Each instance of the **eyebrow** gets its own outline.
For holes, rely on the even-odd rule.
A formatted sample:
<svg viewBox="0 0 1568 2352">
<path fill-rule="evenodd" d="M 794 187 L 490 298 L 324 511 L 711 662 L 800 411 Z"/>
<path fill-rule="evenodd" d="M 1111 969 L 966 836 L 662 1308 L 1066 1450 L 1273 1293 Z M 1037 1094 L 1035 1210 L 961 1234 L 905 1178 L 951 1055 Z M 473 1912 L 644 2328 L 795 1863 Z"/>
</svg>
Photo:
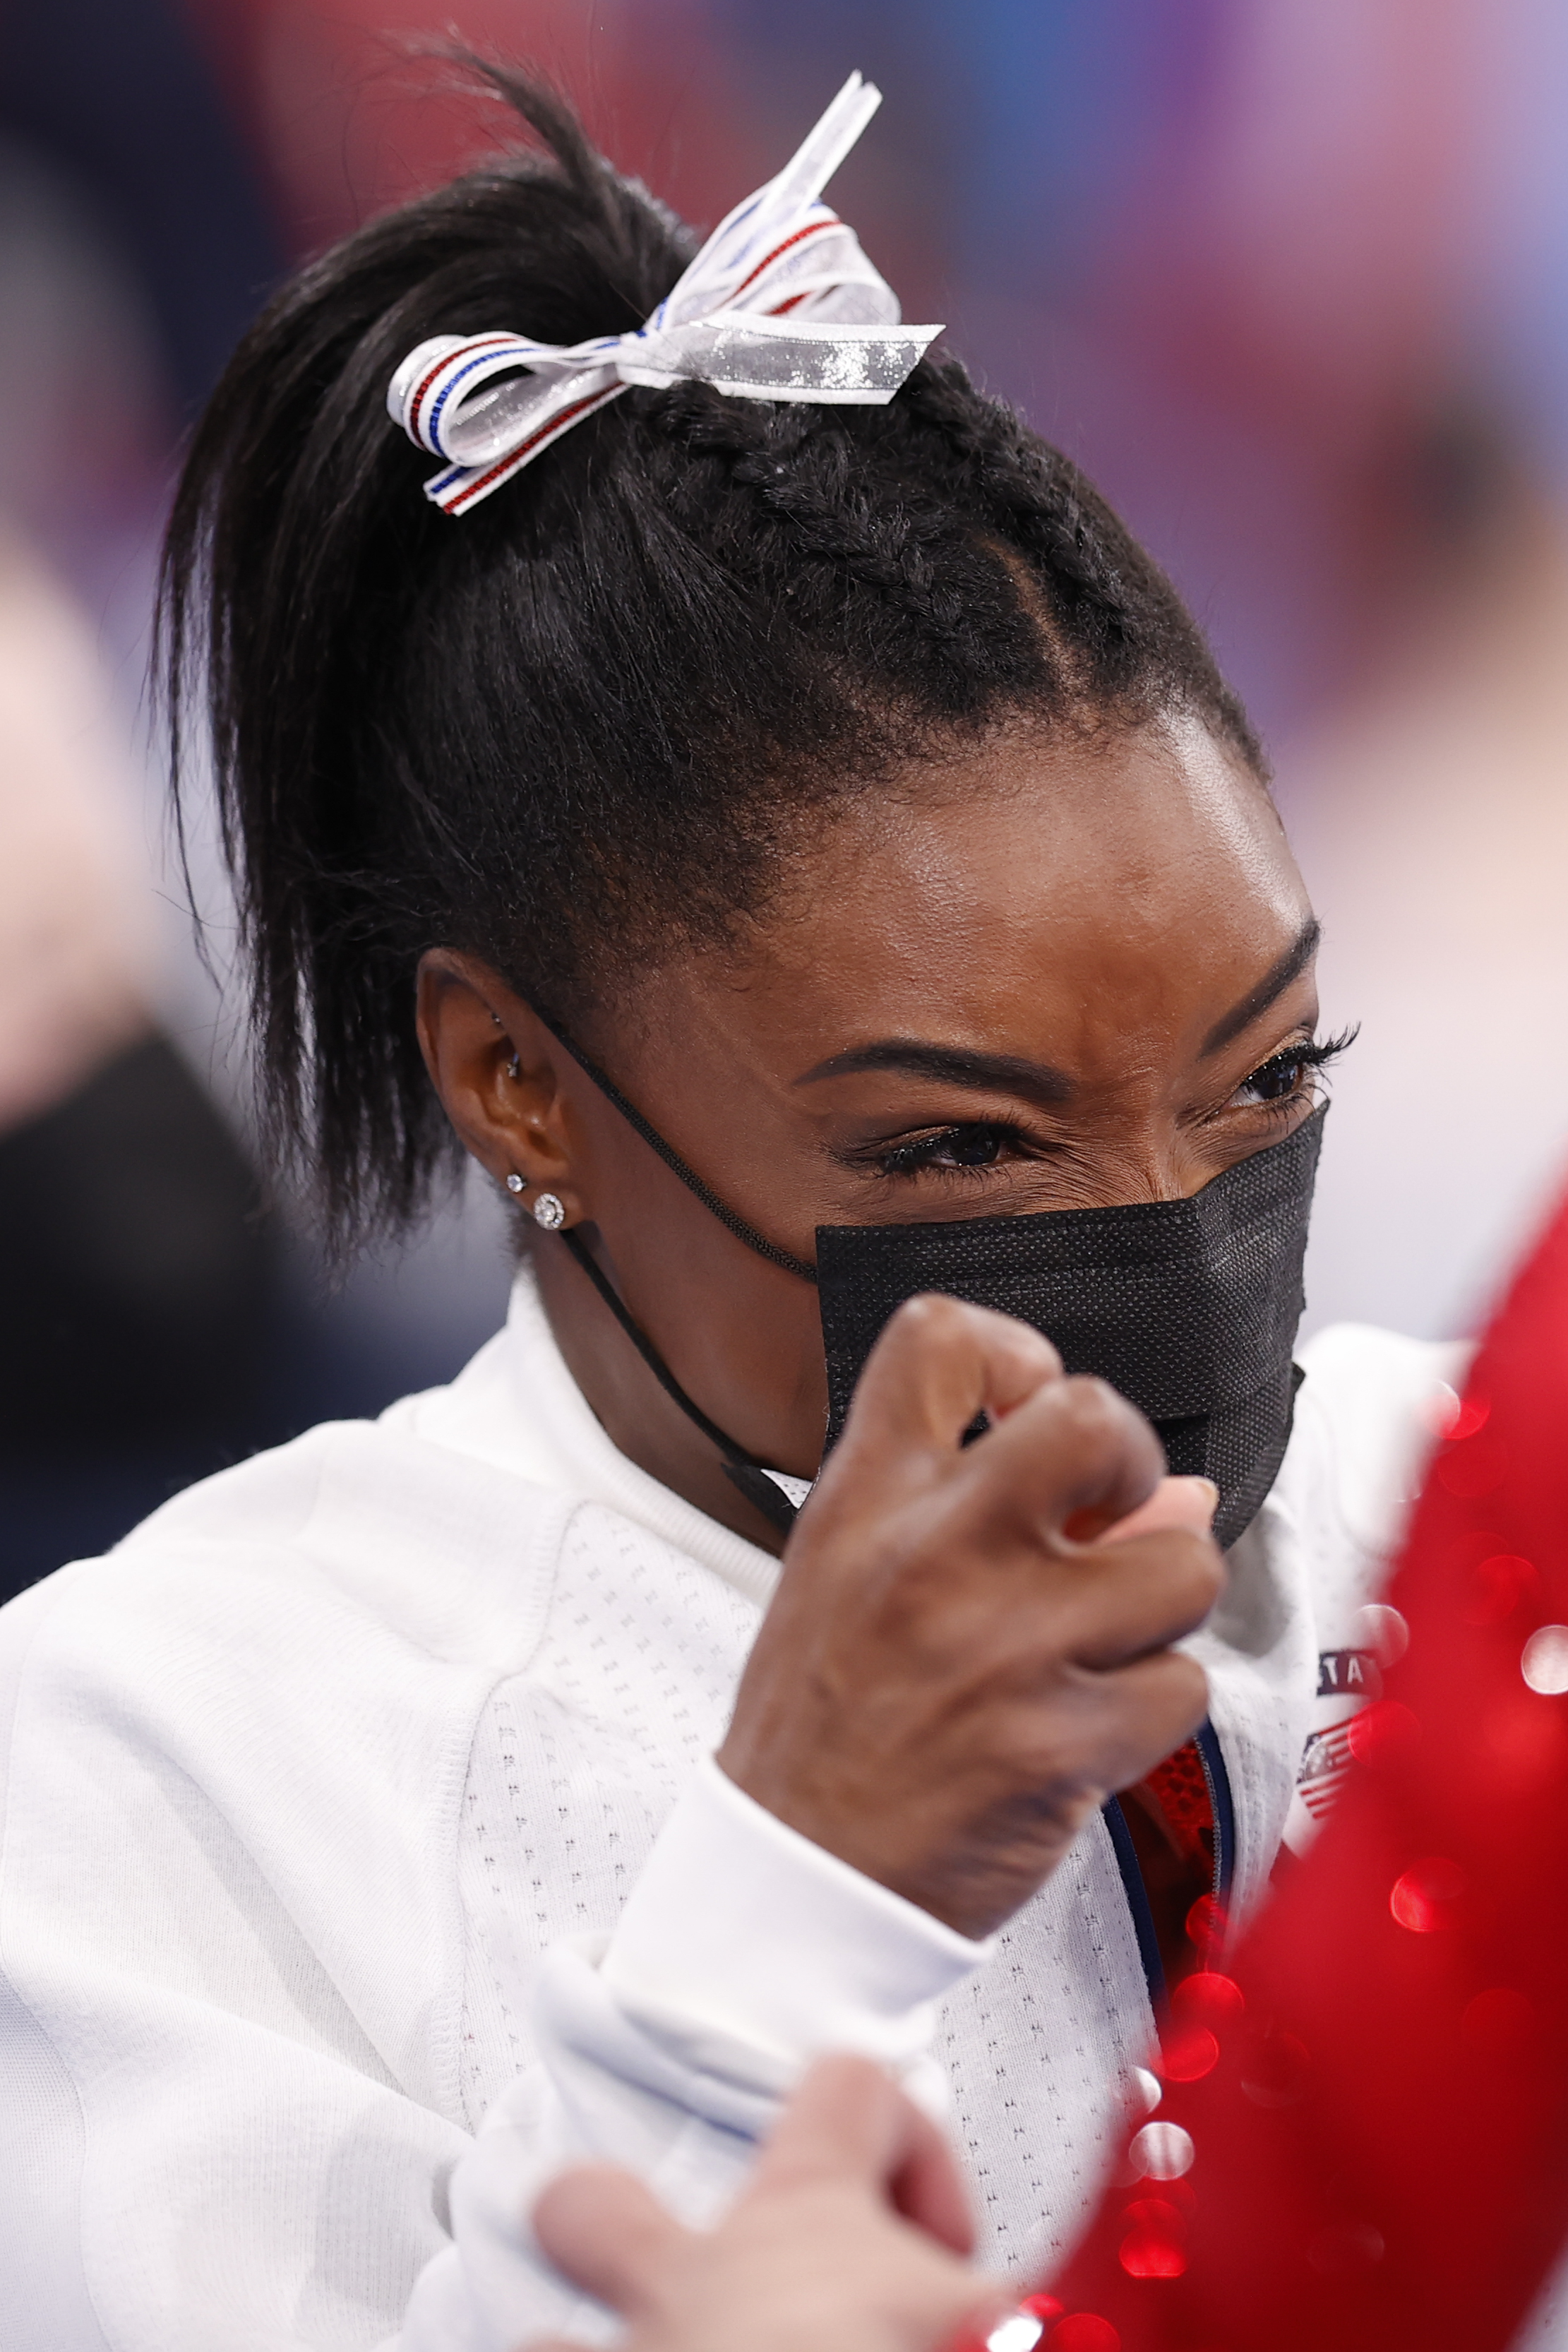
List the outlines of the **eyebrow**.
<svg viewBox="0 0 1568 2352">
<path fill-rule="evenodd" d="M 1199 1058 L 1207 1058 L 1238 1039 L 1284 992 L 1313 959 L 1321 940 L 1321 926 L 1317 919 L 1310 918 L 1291 947 L 1274 963 L 1255 986 L 1214 1025 L 1200 1046 Z"/>
<path fill-rule="evenodd" d="M 946 1046 L 921 1040 L 893 1037 L 844 1050 L 815 1065 L 793 1083 L 803 1085 L 841 1076 L 871 1072 L 894 1072 L 976 1092 L 1009 1092 L 1051 1106 L 1070 1100 L 1075 1089 L 1071 1078 L 1056 1067 L 1024 1057 Z M 1236 1039 L 1290 986 L 1313 957 L 1321 941 L 1321 924 L 1312 918 L 1291 946 L 1260 981 L 1209 1032 L 1200 1049 L 1200 1059 L 1213 1055 Z"/>
<path fill-rule="evenodd" d="M 1009 1092 L 1051 1106 L 1070 1099 L 1073 1083 L 1061 1070 L 1024 1057 L 950 1047 L 918 1040 L 894 1037 L 844 1050 L 814 1066 L 794 1083 L 803 1085 L 835 1076 L 864 1072 L 896 1072 L 977 1092 Z"/>
</svg>

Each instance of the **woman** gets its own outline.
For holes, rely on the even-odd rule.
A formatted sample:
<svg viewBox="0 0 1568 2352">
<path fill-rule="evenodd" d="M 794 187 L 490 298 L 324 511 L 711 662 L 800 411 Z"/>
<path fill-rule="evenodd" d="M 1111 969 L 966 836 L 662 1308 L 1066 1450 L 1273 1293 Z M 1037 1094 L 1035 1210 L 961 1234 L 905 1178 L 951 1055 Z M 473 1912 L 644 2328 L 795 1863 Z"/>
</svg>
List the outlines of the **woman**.
<svg viewBox="0 0 1568 2352">
<path fill-rule="evenodd" d="M 1082 2244 L 1024 2307 L 1001 2317 L 983 2274 L 967 2265 L 965 2202 L 939 2135 L 875 2068 L 851 2057 L 822 2059 L 794 2095 L 742 2193 L 711 2231 L 686 2231 L 624 2169 L 582 2168 L 548 2185 L 535 2210 L 536 2232 L 558 2265 L 628 2318 L 627 2352 L 703 2352 L 745 2340 L 757 2352 L 933 2352 L 941 2345 L 1025 2352 L 1038 2336 L 1055 2352 L 1167 2352 L 1190 2345 L 1375 2352 L 1453 2342 L 1479 2352 L 1562 2344 L 1568 2227 L 1568 2040 L 1561 1951 L 1568 1920 L 1568 1852 L 1560 1834 L 1568 1743 L 1568 1475 L 1561 1437 L 1568 1405 L 1568 1200 L 1563 1201 L 1511 1283 L 1470 1368 L 1462 1411 L 1435 1459 L 1389 1591 L 1408 1649 L 1357 1736 L 1357 1783 L 1333 1825 L 1227 1963 L 1190 1979 L 1175 1998 L 1195 2049 L 1176 2043 L 1156 2119 L 1134 2131 Z"/>
<path fill-rule="evenodd" d="M 169 541 L 172 666 L 204 672 L 275 1132 L 307 1155 L 340 1235 L 404 1221 L 463 1149 L 518 1203 L 521 1264 L 507 1326 L 451 1388 L 303 1439 L 178 1497 L 104 1561 L 70 1568 L 6 1612 L 8 2064 L 31 2102 L 10 2211 L 8 2343 L 151 2347 L 511 2345 L 519 2323 L 591 2328 L 527 2240 L 529 2188 L 574 2152 L 632 2161 L 686 2212 L 711 2210 L 810 2054 L 838 2045 L 877 2056 L 952 2116 L 977 2185 L 988 2261 L 1038 2270 L 1071 2235 L 1151 2047 L 1159 1988 L 1268 1878 L 1326 1655 L 1363 1660 L 1353 1618 L 1375 1581 L 1441 1366 L 1431 1350 L 1367 1333 L 1330 1335 L 1291 1367 L 1319 1112 L 1313 923 L 1245 719 L 1171 589 L 1078 474 L 925 346 L 816 192 L 868 108 L 853 83 L 793 164 L 704 248 L 592 154 L 556 105 L 497 76 L 557 163 L 506 162 L 371 225 L 286 288 L 238 352 L 192 449 Z M 428 485 L 382 404 L 444 465 Z M 777 267 L 762 327 L 745 289 Z"/>
</svg>

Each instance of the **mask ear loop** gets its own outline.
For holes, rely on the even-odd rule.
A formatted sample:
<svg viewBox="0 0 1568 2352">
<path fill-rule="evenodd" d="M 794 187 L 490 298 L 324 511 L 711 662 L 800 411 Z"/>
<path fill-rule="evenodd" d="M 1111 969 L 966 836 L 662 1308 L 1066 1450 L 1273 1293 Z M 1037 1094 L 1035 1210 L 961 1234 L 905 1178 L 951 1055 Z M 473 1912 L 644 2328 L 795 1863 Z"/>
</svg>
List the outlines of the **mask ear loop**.
<svg viewBox="0 0 1568 2352">
<path fill-rule="evenodd" d="M 721 1453 L 724 1474 L 778 1531 L 788 1536 L 797 1515 L 796 1507 L 754 1458 L 727 1435 L 690 1398 L 631 1315 L 576 1229 L 567 1229 L 559 1236 L 664 1391 Z"/>
<path fill-rule="evenodd" d="M 663 1390 L 719 1451 L 722 1469 L 734 1486 L 778 1532 L 789 1535 L 799 1510 L 758 1462 L 716 1424 L 687 1394 L 635 1321 L 578 1232 L 568 1228 L 559 1236 Z M 763 1256 L 815 1286 L 817 1268 L 773 1244 L 720 1201 L 560 1026 L 536 1004 L 533 1009 L 549 1031 L 632 1128 L 727 1228 Z"/>
<path fill-rule="evenodd" d="M 719 1199 L 576 1043 L 568 1032 L 536 1004 L 531 1008 L 554 1037 L 636 1132 L 720 1222 L 752 1250 L 798 1277 L 815 1285 L 819 1278 L 815 1265 L 774 1244 Z"/>
</svg>

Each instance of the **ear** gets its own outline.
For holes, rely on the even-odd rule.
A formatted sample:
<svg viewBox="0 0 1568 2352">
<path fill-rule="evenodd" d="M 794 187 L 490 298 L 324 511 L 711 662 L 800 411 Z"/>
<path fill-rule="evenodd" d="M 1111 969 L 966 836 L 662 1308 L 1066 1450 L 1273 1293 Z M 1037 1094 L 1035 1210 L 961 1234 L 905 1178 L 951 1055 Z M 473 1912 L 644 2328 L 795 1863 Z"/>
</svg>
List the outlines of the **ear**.
<svg viewBox="0 0 1568 2352">
<path fill-rule="evenodd" d="M 523 1178 L 522 1201 L 537 1189 L 555 1193 L 565 1209 L 567 1224 L 579 1223 L 586 1213 L 576 1186 L 560 1083 L 565 1054 L 530 1008 L 485 962 L 454 950 L 432 950 L 422 956 L 417 975 L 417 1027 L 426 1066 L 450 1121 L 468 1151 L 501 1187 L 511 1175 Z"/>
</svg>

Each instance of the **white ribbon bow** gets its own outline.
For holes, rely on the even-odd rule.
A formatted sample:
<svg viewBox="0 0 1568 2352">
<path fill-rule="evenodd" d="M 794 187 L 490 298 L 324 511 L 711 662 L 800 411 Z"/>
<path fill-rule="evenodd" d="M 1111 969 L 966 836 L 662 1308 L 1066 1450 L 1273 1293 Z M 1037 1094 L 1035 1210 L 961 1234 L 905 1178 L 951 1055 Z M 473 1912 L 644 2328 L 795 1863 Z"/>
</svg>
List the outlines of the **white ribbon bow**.
<svg viewBox="0 0 1568 2352">
<path fill-rule="evenodd" d="M 634 384 L 662 387 L 693 377 L 741 398 L 859 404 L 885 404 L 904 382 L 941 327 L 901 327 L 898 299 L 864 255 L 853 232 L 816 199 L 881 104 L 881 92 L 855 73 L 782 172 L 728 215 L 642 329 L 561 348 L 501 331 L 474 336 L 439 335 L 419 344 L 400 365 L 388 390 L 388 412 L 414 442 L 446 462 L 424 485 L 426 496 L 449 514 L 461 513 L 497 489 L 575 424 Z"/>
</svg>

